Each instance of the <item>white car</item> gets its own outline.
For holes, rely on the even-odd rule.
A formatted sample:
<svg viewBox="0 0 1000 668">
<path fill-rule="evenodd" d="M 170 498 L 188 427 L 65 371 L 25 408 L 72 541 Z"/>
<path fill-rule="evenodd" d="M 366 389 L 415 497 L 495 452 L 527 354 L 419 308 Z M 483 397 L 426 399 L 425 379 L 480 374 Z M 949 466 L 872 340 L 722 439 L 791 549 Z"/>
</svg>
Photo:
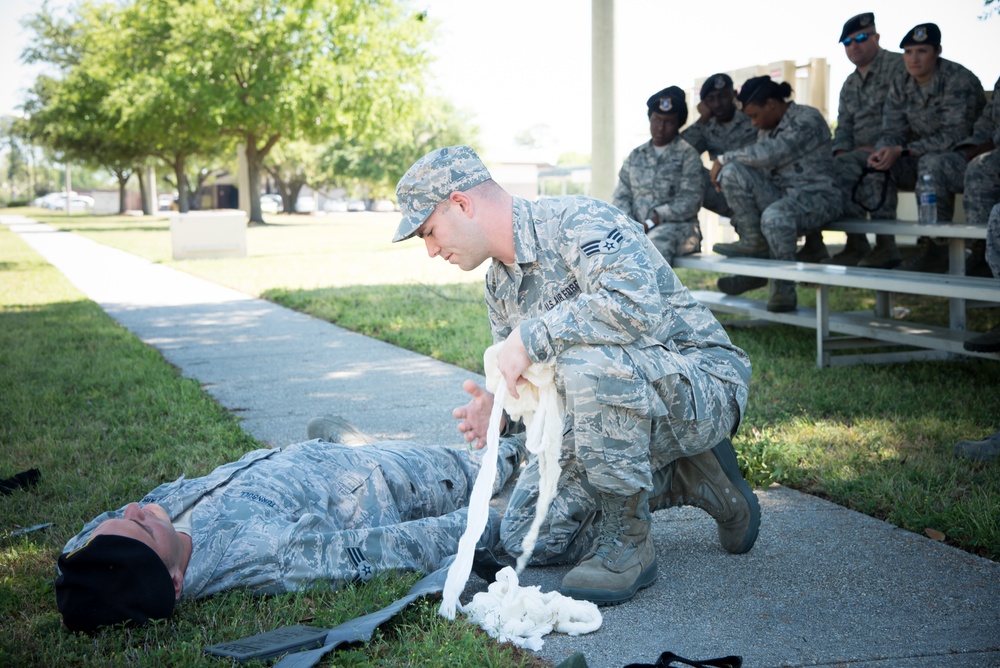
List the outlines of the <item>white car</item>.
<svg viewBox="0 0 1000 668">
<path fill-rule="evenodd" d="M 283 200 L 281 196 L 276 194 L 267 193 L 260 196 L 260 204 L 262 213 L 273 214 L 279 213 L 282 209 Z"/>
<path fill-rule="evenodd" d="M 347 210 L 353 212 L 362 212 L 367 210 L 366 203 L 362 200 L 350 200 L 347 205 Z"/>
<path fill-rule="evenodd" d="M 395 210 L 395 204 L 391 200 L 385 199 L 380 199 L 375 201 L 372 210 L 378 212 L 391 212 Z"/>
<path fill-rule="evenodd" d="M 323 210 L 327 212 L 348 212 L 348 203 L 342 199 L 327 199 L 323 205 Z"/>
<path fill-rule="evenodd" d="M 296 202 L 295 209 L 297 213 L 311 213 L 315 212 L 317 207 L 315 198 L 311 196 L 300 196 Z"/>
</svg>

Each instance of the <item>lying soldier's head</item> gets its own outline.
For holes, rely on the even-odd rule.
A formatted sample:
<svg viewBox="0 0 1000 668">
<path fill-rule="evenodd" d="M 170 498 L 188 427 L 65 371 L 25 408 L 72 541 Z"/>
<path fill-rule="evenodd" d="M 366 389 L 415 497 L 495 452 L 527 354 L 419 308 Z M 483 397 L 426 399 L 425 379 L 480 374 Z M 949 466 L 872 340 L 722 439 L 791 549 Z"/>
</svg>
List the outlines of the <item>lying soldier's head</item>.
<svg viewBox="0 0 1000 668">
<path fill-rule="evenodd" d="M 151 504 L 141 507 L 134 503 L 126 507 L 123 518 L 107 520 L 97 527 L 86 544 L 73 552 L 62 554 L 58 560 L 59 575 L 56 581 L 57 604 L 67 627 L 74 631 L 92 632 L 101 626 L 117 624 L 139 625 L 153 619 L 169 617 L 181 592 L 186 561 L 184 544 L 161 506 Z"/>
</svg>

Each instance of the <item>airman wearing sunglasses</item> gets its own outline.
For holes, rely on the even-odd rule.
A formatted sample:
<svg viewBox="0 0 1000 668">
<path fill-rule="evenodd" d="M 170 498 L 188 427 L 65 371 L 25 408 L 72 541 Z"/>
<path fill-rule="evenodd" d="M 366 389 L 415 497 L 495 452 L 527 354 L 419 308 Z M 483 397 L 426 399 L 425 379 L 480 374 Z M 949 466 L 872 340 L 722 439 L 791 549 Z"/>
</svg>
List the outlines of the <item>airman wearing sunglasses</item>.
<svg viewBox="0 0 1000 668">
<path fill-rule="evenodd" d="M 856 203 L 852 197 L 855 185 L 861 179 L 868 156 L 873 152 L 881 127 L 883 105 L 892 79 L 905 73 L 902 54 L 880 48 L 874 13 L 868 12 L 851 17 L 844 25 L 839 40 L 844 45 L 846 57 L 857 67 L 845 80 L 839 95 L 838 118 L 832 147 L 838 184 L 844 192 L 845 216 L 850 219 L 864 219 L 868 215 L 863 205 L 873 208 L 871 215 L 872 220 L 896 218 L 895 207 L 885 204 L 877 206 L 881 193 L 881 179 L 869 177 L 864 179 Z M 849 234 L 843 251 L 824 261 L 832 264 L 889 267 L 900 263 L 900 255 L 892 235 L 878 235 L 874 254 L 865 234 Z"/>
<path fill-rule="evenodd" d="M 888 172 L 896 188 L 912 192 L 918 180 L 928 173 L 933 175 L 937 199 L 937 218 L 940 223 L 953 221 L 954 195 L 963 191 L 963 180 L 966 164 L 965 156 L 954 149 L 972 133 L 973 125 L 985 106 L 985 98 L 981 81 L 967 68 L 941 57 L 941 30 L 934 23 L 922 23 L 909 30 L 901 42 L 906 73 L 894 79 L 890 86 L 883 111 L 882 127 L 875 151 L 868 157 L 868 165 L 876 170 Z M 947 270 L 947 249 L 928 238 L 920 238 L 920 254 L 903 262 L 900 267 L 907 270 L 943 272 Z M 886 204 L 896 206 L 895 188 L 891 188 Z"/>
</svg>

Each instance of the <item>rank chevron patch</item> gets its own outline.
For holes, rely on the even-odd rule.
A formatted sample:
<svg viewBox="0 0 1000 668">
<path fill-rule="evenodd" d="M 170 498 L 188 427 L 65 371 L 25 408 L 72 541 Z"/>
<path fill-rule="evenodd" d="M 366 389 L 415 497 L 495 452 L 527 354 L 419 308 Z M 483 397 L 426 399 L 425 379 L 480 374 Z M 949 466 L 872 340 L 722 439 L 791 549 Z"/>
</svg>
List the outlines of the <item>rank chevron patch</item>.
<svg viewBox="0 0 1000 668">
<path fill-rule="evenodd" d="M 584 243 L 580 246 L 585 256 L 590 257 L 598 253 L 607 254 L 612 254 L 617 252 L 622 246 L 624 239 L 619 229 L 615 228 L 608 233 L 604 238 L 591 240 Z"/>
</svg>

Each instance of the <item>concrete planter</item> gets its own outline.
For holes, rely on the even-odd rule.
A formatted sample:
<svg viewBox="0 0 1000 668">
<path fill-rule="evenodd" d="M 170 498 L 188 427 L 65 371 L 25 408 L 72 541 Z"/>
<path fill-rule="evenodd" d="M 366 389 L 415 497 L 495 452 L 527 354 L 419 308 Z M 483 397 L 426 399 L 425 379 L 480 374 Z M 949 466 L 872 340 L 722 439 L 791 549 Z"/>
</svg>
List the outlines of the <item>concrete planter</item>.
<svg viewBox="0 0 1000 668">
<path fill-rule="evenodd" d="M 174 212 L 169 214 L 173 259 L 226 258 L 241 258 L 247 255 L 246 235 L 247 221 L 246 213 L 240 210 L 230 210 L 193 211 L 185 214 Z"/>
</svg>

